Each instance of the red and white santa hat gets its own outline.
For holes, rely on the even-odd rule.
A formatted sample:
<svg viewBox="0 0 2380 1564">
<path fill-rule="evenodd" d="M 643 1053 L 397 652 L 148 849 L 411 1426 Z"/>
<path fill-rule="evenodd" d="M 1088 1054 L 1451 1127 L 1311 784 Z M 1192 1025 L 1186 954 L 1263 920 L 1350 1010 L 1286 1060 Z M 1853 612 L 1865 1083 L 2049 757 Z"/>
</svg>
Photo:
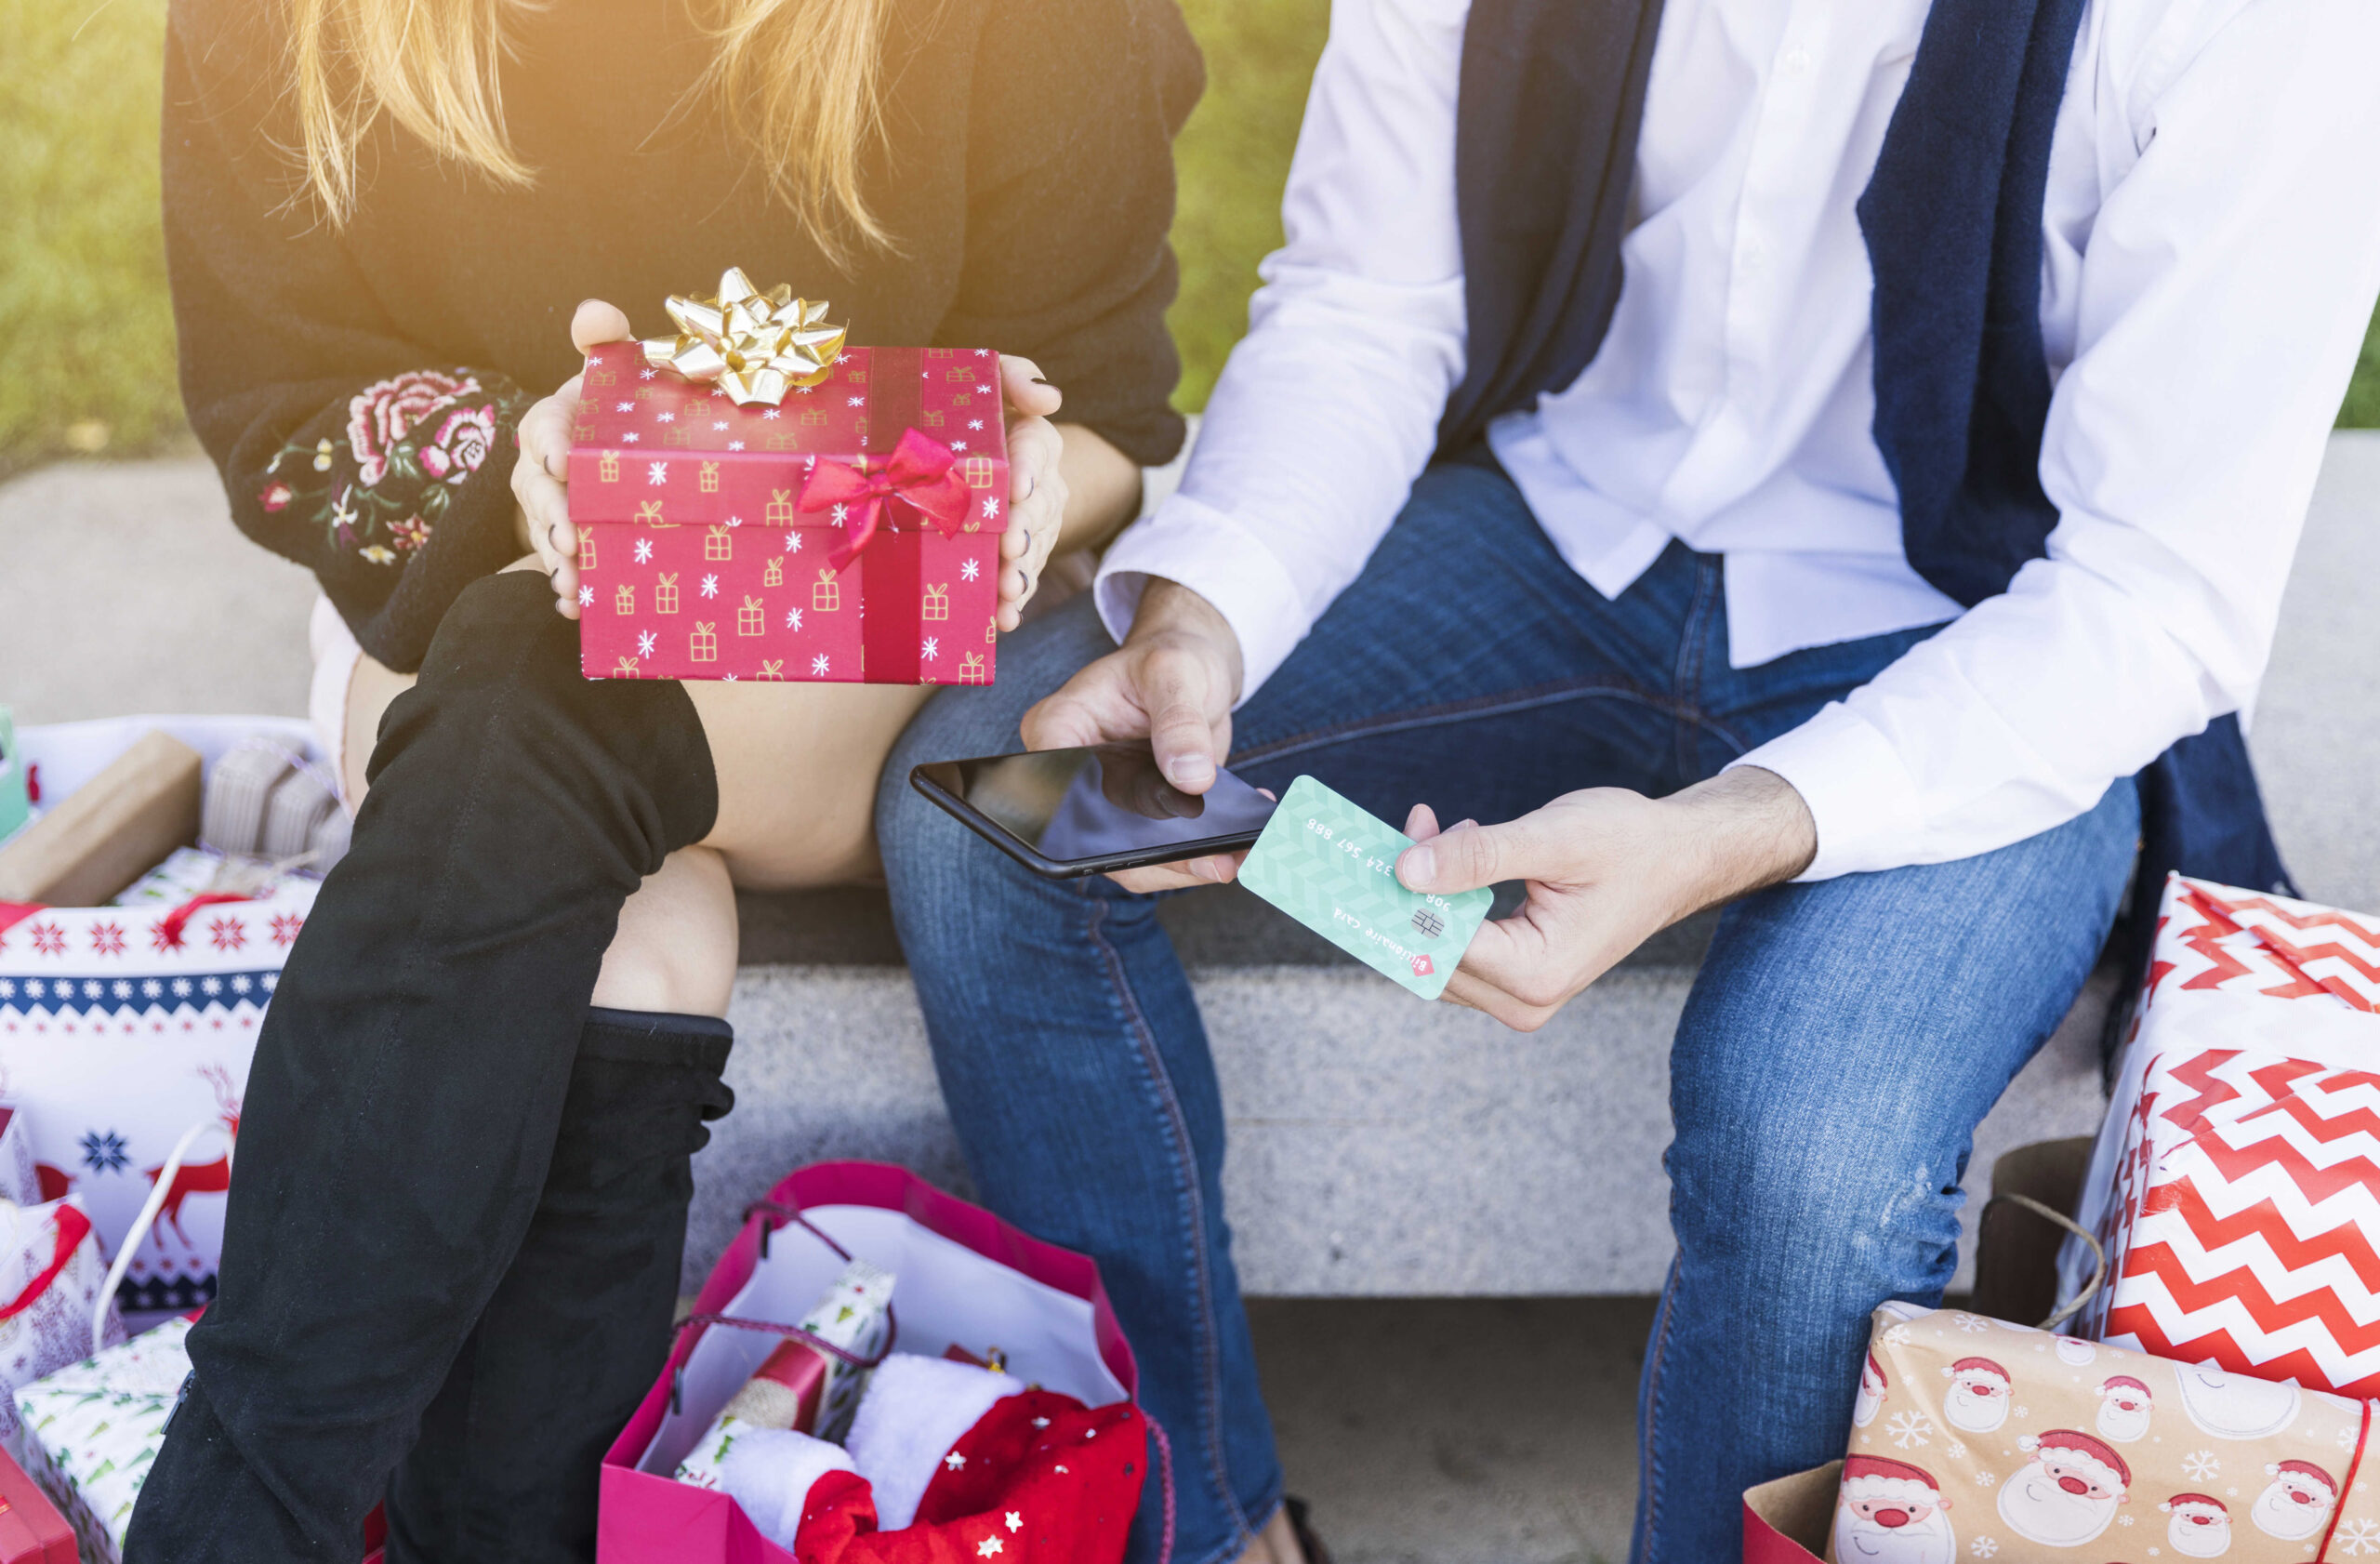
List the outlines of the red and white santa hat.
<svg viewBox="0 0 2380 1564">
<path fill-rule="evenodd" d="M 1937 1482 L 1927 1471 L 1911 1464 L 1883 1457 L 1850 1455 L 1844 1462 L 1840 1496 L 1847 1503 L 1895 1502 L 1909 1505 L 1937 1505 L 1942 1502 Z"/>
<path fill-rule="evenodd" d="M 2019 1447 L 2030 1452 L 2036 1451 L 2053 1454 L 2062 1465 L 2078 1468 L 2104 1487 L 2119 1490 L 2128 1489 L 2131 1479 L 2128 1466 L 2110 1445 L 2092 1435 L 2076 1430 L 2054 1430 L 2037 1437 L 2026 1434 L 2018 1438 Z"/>
<path fill-rule="evenodd" d="M 2284 1479 L 2294 1478 L 2319 1487 L 2334 1501 L 2337 1494 L 2337 1483 L 2325 1469 L 2312 1463 L 2293 1459 L 2267 1465 L 2266 1469 L 2268 1475 Z"/>
<path fill-rule="evenodd" d="M 2130 1375 L 2114 1375 L 2102 1382 L 2098 1392 L 2103 1398 L 2121 1391 L 2135 1392 L 2141 1399 L 2151 1399 L 2149 1390 L 2143 1381 Z"/>
<path fill-rule="evenodd" d="M 1959 1380 L 1972 1373 L 1982 1373 L 1994 1376 L 2004 1385 L 2011 1382 L 2011 1376 L 2005 1368 L 1994 1360 L 1976 1355 L 1959 1359 L 1944 1372 L 1947 1376 Z"/>
<path fill-rule="evenodd" d="M 1866 1375 L 1872 1377 L 1879 1387 L 1889 1387 L 1889 1380 L 1884 1371 L 1872 1350 L 1866 1357 Z"/>
<path fill-rule="evenodd" d="M 2192 1506 L 2207 1508 L 2228 1516 L 2228 1507 L 2220 1501 L 2209 1495 L 2194 1492 L 2177 1493 L 2159 1505 L 2161 1511 L 2171 1512 Z"/>
</svg>

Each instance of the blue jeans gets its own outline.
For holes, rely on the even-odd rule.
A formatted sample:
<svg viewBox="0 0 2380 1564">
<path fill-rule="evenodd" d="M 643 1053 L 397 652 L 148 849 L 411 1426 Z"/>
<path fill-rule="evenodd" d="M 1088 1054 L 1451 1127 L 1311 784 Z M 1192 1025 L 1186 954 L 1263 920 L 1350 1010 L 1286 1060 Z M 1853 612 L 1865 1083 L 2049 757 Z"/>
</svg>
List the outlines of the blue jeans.
<svg viewBox="0 0 2380 1564">
<path fill-rule="evenodd" d="M 1740 1490 L 1843 1453 L 1870 1310 L 1888 1297 L 1932 1304 L 1952 1275 L 1971 1131 L 2071 1005 L 2109 931 L 2136 844 L 2137 799 L 2126 780 L 2084 816 L 2008 849 L 1952 863 L 1775 888 L 1727 909 L 1682 1018 L 1673 1051 L 1672 1211 L 1678 1249 L 1649 1341 L 1639 1402 L 1638 1564 L 1712 1564 L 1739 1557 Z M 1103 881 L 1050 882 L 1018 868 L 907 788 L 913 763 L 1013 749 L 1024 709 L 1113 643 L 1080 599 L 1005 643 L 996 686 L 942 693 L 912 725 L 887 765 L 877 815 L 895 908 L 952 1114 L 985 1198 L 1030 1231 L 1096 1256 L 1142 1367 L 1144 1403 L 1173 1436 L 1184 1564 L 1232 1558 L 1266 1520 L 1282 1491 L 1219 1199 L 1224 1128 L 1209 1050 L 1190 987 L 1147 899 Z M 1674 545 L 1618 602 L 1606 602 L 1563 563 L 1502 472 L 1482 458 L 1433 466 L 1367 569 L 1235 720 L 1234 770 L 1275 789 L 1308 772 L 1393 823 L 1424 801 L 1444 819 L 1504 820 L 1588 785 L 1666 793 L 1702 778 L 1873 676 L 1929 630 L 1805 650 L 1750 669 L 1729 667 L 1720 560 Z M 1154 1504 L 1144 1504 L 1132 1558 L 1154 1558 Z"/>
</svg>

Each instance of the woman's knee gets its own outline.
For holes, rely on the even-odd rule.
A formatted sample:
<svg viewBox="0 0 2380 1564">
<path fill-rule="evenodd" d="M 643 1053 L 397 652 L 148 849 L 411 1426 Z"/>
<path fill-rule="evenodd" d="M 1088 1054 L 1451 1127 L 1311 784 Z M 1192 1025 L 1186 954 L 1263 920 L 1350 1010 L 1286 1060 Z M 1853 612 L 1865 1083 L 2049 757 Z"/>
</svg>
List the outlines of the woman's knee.
<svg viewBox="0 0 2380 1564">
<path fill-rule="evenodd" d="M 621 1010 L 714 1016 L 725 1015 L 737 964 L 738 922 L 733 887 L 722 855 L 698 845 L 674 851 L 625 903 L 590 999 L 594 1005 Z"/>
<path fill-rule="evenodd" d="M 718 786 L 710 750 L 693 704 L 674 681 L 588 680 L 579 670 L 577 626 L 555 614 L 546 581 L 535 573 L 507 572 L 479 579 L 462 590 L 441 621 L 413 688 L 394 696 L 381 723 L 366 781 L 383 788 L 403 763 L 407 789 L 469 788 L 515 795 L 522 807 L 506 815 L 525 825 L 532 817 L 592 826 L 639 858 L 638 876 L 656 873 L 668 852 L 702 840 L 717 817 Z"/>
</svg>

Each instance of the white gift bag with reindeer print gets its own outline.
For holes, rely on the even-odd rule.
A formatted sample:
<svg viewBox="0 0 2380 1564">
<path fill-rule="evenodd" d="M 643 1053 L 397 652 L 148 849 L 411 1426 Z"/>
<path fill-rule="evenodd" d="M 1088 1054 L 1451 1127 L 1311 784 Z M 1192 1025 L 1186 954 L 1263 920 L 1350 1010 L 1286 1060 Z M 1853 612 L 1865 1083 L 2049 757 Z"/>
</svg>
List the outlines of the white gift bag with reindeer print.
<svg viewBox="0 0 2380 1564">
<path fill-rule="evenodd" d="M 291 878 L 267 898 L 167 907 L 41 908 L 0 905 L 0 1102 L 22 1109 L 43 1200 L 74 1195 L 111 1256 L 126 1237 L 178 1143 L 201 1125 L 170 1181 L 153 1225 L 126 1259 L 118 1302 L 137 1327 L 204 1305 L 215 1296 L 231 1145 L 258 1027 L 288 950 L 311 907 L 318 881 Z M 304 749 L 305 725 L 262 718 L 136 718 L 20 730 L 26 760 L 39 770 L 45 802 L 53 803 L 152 727 L 196 748 L 208 763 L 245 737 L 262 733 Z"/>
</svg>

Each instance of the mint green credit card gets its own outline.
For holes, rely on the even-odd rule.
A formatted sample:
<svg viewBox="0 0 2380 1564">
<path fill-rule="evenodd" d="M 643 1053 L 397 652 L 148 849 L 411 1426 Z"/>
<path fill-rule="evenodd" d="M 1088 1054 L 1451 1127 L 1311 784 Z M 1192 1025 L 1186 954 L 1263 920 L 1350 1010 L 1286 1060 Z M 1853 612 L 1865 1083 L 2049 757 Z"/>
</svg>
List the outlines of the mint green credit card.
<svg viewBox="0 0 2380 1564">
<path fill-rule="evenodd" d="M 1436 1000 L 1490 908 L 1493 893 L 1486 887 L 1448 896 L 1412 893 L 1395 877 L 1395 859 L 1413 841 L 1306 775 L 1291 784 L 1239 871 L 1238 880 L 1248 889 L 1421 998 Z"/>
</svg>

